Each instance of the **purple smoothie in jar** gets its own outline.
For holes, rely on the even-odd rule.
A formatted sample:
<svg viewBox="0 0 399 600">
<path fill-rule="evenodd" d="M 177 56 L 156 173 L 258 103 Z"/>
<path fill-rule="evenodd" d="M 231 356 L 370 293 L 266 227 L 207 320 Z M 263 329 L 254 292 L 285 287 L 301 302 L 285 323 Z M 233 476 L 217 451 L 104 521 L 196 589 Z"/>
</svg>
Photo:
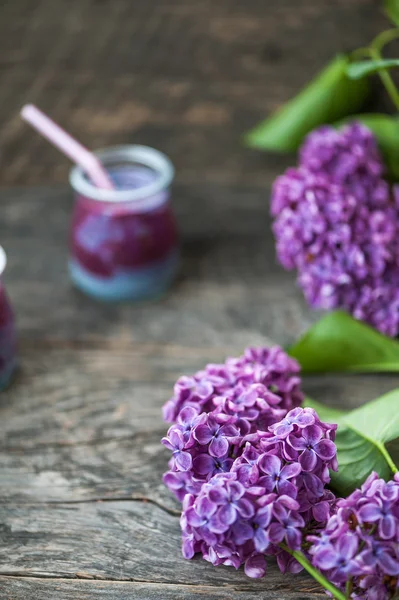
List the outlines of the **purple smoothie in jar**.
<svg viewBox="0 0 399 600">
<path fill-rule="evenodd" d="M 93 186 L 78 166 L 71 171 L 71 182 L 76 194 L 70 237 L 70 250 L 69 271 L 74 284 L 85 293 L 99 300 L 136 300 L 158 296 L 166 290 L 174 278 L 178 267 L 178 243 L 176 225 L 170 202 L 169 189 L 174 173 L 171 163 L 163 154 L 153 149 L 141 146 L 125 146 L 105 150 L 97 154 L 108 172 L 115 186 L 115 190 L 102 190 Z"/>
<path fill-rule="evenodd" d="M 4 286 L 3 275 L 6 264 L 6 254 L 0 245 L 0 391 L 4 389 L 8 386 L 17 366 L 16 332 L 15 325 L 14 314 L 12 309 Z"/>
</svg>

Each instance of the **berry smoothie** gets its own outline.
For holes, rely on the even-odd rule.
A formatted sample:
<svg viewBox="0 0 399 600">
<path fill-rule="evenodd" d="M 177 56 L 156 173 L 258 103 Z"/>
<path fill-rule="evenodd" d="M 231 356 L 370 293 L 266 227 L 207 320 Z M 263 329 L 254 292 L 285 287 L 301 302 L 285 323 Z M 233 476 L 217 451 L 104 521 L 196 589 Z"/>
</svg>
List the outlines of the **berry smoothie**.
<svg viewBox="0 0 399 600">
<path fill-rule="evenodd" d="M 175 275 L 178 263 L 178 245 L 176 225 L 170 204 L 168 189 L 156 189 L 157 172 L 146 166 L 136 164 L 110 168 L 108 171 L 115 185 L 114 200 L 110 201 L 97 200 L 78 192 L 73 214 L 70 238 L 70 260 L 69 265 L 71 277 L 76 286 L 89 295 L 102 300 L 135 300 L 159 295 L 168 287 Z M 137 191 L 136 198 L 130 201 L 118 201 L 118 192 Z M 146 196 L 145 190 L 155 189 L 155 193 Z M 143 190 L 143 197 L 138 196 Z"/>
</svg>

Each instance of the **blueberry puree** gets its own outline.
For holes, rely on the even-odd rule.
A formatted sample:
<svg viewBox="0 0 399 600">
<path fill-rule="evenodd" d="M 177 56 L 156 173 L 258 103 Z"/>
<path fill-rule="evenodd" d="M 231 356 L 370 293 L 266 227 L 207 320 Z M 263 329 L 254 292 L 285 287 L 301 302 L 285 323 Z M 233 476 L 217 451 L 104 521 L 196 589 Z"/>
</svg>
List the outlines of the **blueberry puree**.
<svg viewBox="0 0 399 600">
<path fill-rule="evenodd" d="M 0 390 L 5 388 L 8 384 L 16 366 L 16 335 L 14 319 L 14 315 L 12 310 L 2 282 L 0 280 Z"/>
<path fill-rule="evenodd" d="M 107 299 L 130 298 L 140 297 L 159 293 L 172 281 L 177 265 L 177 231 L 167 191 L 160 191 L 156 196 L 129 202 L 105 202 L 93 200 L 78 194 L 73 215 L 70 242 L 71 255 L 70 266 L 71 275 L 76 284 L 89 294 Z M 120 168 L 109 172 L 118 190 L 138 189 L 152 183 L 156 176 L 149 168 L 138 166 Z"/>
</svg>

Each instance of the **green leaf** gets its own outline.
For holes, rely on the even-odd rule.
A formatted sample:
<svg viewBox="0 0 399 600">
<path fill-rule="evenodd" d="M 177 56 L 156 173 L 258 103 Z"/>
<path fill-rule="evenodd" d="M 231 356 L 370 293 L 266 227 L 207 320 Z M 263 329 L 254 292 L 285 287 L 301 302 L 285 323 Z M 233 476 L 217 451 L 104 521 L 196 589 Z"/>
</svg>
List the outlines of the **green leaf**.
<svg viewBox="0 0 399 600">
<path fill-rule="evenodd" d="M 342 120 L 335 124 L 339 127 L 353 120 L 359 121 L 369 128 L 374 134 L 377 139 L 380 149 L 383 155 L 385 164 L 387 168 L 389 178 L 395 181 L 399 181 L 399 119 L 385 114 L 371 113 L 369 114 L 361 114 L 353 116 L 348 119 Z"/>
<path fill-rule="evenodd" d="M 308 330 L 301 339 L 292 346 L 288 351 L 291 356 L 300 362 L 303 373 L 340 372 L 399 372 L 399 343 L 392 339 L 381 334 L 367 325 L 354 319 L 347 313 L 340 311 L 336 311 L 327 314 Z"/>
<path fill-rule="evenodd" d="M 350 60 L 345 56 L 340 55 L 330 62 L 327 67 L 312 80 L 297 96 L 292 99 L 273 115 L 257 126 L 245 136 L 245 141 L 248 146 L 260 149 L 283 152 L 287 152 L 296 150 L 306 134 L 319 125 L 332 122 L 359 111 L 363 106 L 369 94 L 369 85 L 367 80 L 351 81 L 345 73 Z"/>
<path fill-rule="evenodd" d="M 378 59 L 374 60 L 370 60 L 354 62 L 347 66 L 347 74 L 349 78 L 356 80 L 377 72 L 379 71 L 397 67 L 399 66 L 399 59 Z"/>
<path fill-rule="evenodd" d="M 332 473 L 331 486 L 340 494 L 345 496 L 361 485 L 371 472 L 375 471 L 386 480 L 390 479 L 397 469 L 385 445 L 399 438 L 399 388 L 355 410 L 348 412 L 332 409 L 311 399 L 307 399 L 305 404 L 315 409 L 322 420 L 337 423 L 338 427 L 336 440 L 339 469 L 338 473 Z"/>
<path fill-rule="evenodd" d="M 384 8 L 385 12 L 394 24 L 399 25 L 399 0 L 385 0 L 384 3 Z"/>
</svg>

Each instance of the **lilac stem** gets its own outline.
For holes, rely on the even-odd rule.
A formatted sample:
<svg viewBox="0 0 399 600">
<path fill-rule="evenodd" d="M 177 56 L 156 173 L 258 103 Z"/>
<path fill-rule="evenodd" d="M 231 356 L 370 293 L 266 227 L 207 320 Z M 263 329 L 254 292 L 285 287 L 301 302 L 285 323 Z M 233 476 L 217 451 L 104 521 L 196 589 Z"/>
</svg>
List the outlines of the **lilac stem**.
<svg viewBox="0 0 399 600">
<path fill-rule="evenodd" d="M 329 591 L 336 600 L 346 600 L 346 596 L 336 587 L 325 578 L 319 570 L 314 567 L 301 551 L 296 551 L 292 550 L 284 544 L 280 544 L 280 547 L 287 552 L 301 564 L 304 568 L 325 590 Z"/>
<path fill-rule="evenodd" d="M 396 109 L 399 111 L 399 93 L 393 80 L 387 69 L 382 69 L 378 71 L 378 73 L 380 78 Z M 370 53 L 371 57 L 375 60 L 379 60 L 382 58 L 380 52 L 376 49 L 370 46 Z"/>
</svg>

